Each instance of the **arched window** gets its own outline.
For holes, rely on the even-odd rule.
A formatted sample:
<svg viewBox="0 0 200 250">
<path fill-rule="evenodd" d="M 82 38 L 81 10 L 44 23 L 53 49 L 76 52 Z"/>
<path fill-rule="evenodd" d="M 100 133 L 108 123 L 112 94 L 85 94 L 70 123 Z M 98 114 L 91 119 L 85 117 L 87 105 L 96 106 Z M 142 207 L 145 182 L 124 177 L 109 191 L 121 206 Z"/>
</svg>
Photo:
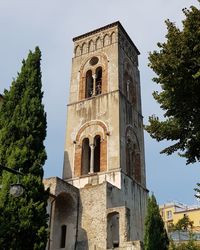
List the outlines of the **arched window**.
<svg viewBox="0 0 200 250">
<path fill-rule="evenodd" d="M 91 150 L 89 144 L 89 139 L 87 138 L 85 138 L 82 143 L 82 150 L 81 165 L 81 175 L 84 175 L 89 173 L 90 169 L 90 164 Z"/>
<path fill-rule="evenodd" d="M 70 193 L 63 192 L 59 194 L 58 195 L 55 200 L 54 213 L 54 220 L 57 222 L 51 224 L 50 236 L 49 237 L 51 247 L 49 248 L 54 249 L 74 249 L 75 241 L 76 241 L 75 237 L 71 237 L 76 234 L 76 223 L 77 217 L 75 205 L 75 201 Z"/>
<path fill-rule="evenodd" d="M 78 96 L 79 94 L 79 100 L 81 100 L 89 98 L 94 97 L 97 95 L 103 94 L 107 92 L 108 90 L 108 72 L 107 74 L 108 68 L 108 58 L 104 55 L 99 55 L 100 53 L 92 56 L 88 58 L 87 59 L 82 65 L 79 71 L 80 72 L 79 91 Z M 96 41 L 97 44 L 101 43 L 102 46 L 102 41 L 98 37 Z M 82 45 L 82 50 L 84 51 L 85 44 Z M 88 46 L 87 49 L 87 53 L 89 49 L 89 47 Z"/>
<path fill-rule="evenodd" d="M 82 52 L 83 54 L 87 53 L 87 46 L 85 42 L 82 46 Z"/>
<path fill-rule="evenodd" d="M 97 95 L 101 94 L 102 90 L 102 67 L 98 67 L 96 70 L 96 95 Z"/>
<path fill-rule="evenodd" d="M 126 70 L 124 73 L 123 90 L 124 95 L 126 96 L 130 103 L 136 105 L 137 100 L 136 95 L 136 84 L 133 80 L 133 79 L 130 74 L 131 73 Z"/>
<path fill-rule="evenodd" d="M 114 43 L 115 43 L 116 38 L 115 37 L 115 33 L 114 31 L 111 35 L 111 42 Z"/>
<path fill-rule="evenodd" d="M 107 248 L 111 249 L 114 248 L 118 248 L 120 243 L 119 240 L 120 239 L 119 236 L 119 213 L 117 212 L 113 212 L 109 214 L 108 213 L 107 220 Z"/>
<path fill-rule="evenodd" d="M 137 139 L 134 133 L 130 130 L 126 133 L 130 135 L 126 137 L 126 173 L 127 175 L 135 180 L 140 183 L 141 181 L 141 163 L 139 145 Z"/>
<path fill-rule="evenodd" d="M 101 42 L 100 38 L 97 38 L 96 43 L 96 47 L 97 49 L 101 48 Z"/>
<path fill-rule="evenodd" d="M 88 72 L 87 70 L 86 77 L 86 81 L 85 94 L 85 98 L 88 98 L 92 96 L 93 94 L 93 81 L 92 72 L 90 69 Z"/>
<path fill-rule="evenodd" d="M 75 56 L 80 56 L 81 54 L 81 50 L 80 46 L 77 46 L 75 49 Z"/>
<path fill-rule="evenodd" d="M 93 52 L 94 50 L 94 42 L 91 40 L 89 43 L 89 52 Z"/>
<path fill-rule="evenodd" d="M 104 37 L 104 46 L 106 46 L 110 44 L 110 37 L 106 34 Z"/>
<path fill-rule="evenodd" d="M 77 134 L 74 142 L 75 146 L 74 159 L 74 176 L 77 177 L 81 176 L 82 174 L 86 174 L 86 175 L 95 173 L 99 172 L 103 172 L 107 171 L 107 135 L 109 135 L 108 129 L 103 122 L 99 120 L 89 121 L 83 124 Z"/>
<path fill-rule="evenodd" d="M 100 147 L 101 149 L 100 145 L 101 141 L 101 138 L 98 134 L 96 137 L 95 135 L 94 142 L 95 147 L 94 152 L 94 172 L 100 172 L 100 154 L 101 156 Z"/>
</svg>

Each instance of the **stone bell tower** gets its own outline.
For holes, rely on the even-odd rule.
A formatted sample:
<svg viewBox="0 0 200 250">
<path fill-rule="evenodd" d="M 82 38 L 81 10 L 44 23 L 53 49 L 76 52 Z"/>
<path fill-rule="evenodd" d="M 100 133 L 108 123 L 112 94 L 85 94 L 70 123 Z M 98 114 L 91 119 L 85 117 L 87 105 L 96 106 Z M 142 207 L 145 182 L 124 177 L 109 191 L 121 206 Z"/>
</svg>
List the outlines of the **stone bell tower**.
<svg viewBox="0 0 200 250">
<path fill-rule="evenodd" d="M 120 249 L 132 249 L 137 250 L 141 249 L 141 242 L 143 238 L 147 191 L 146 186 L 143 133 L 143 126 L 141 106 L 140 83 L 138 64 L 138 50 L 120 23 L 116 22 L 74 38 L 74 56 L 72 60 L 72 69 L 67 117 L 67 122 L 63 177 L 64 182 L 68 184 L 68 192 L 65 188 L 66 195 L 57 200 L 55 210 L 59 211 L 59 205 L 62 214 L 57 212 L 58 217 L 54 217 L 56 227 L 61 228 L 61 248 L 54 247 L 54 249 L 96 249 L 102 250 L 115 248 Z"/>
</svg>

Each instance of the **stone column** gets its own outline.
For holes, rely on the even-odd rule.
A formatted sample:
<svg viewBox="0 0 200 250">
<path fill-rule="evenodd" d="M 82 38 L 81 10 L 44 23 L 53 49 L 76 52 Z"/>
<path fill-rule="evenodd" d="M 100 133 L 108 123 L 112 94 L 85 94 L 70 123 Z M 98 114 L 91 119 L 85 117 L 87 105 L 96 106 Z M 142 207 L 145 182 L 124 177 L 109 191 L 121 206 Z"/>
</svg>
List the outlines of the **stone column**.
<svg viewBox="0 0 200 250">
<path fill-rule="evenodd" d="M 97 79 L 96 74 L 94 74 L 92 75 L 93 79 L 93 91 L 92 96 L 95 96 L 96 94 L 96 77 Z"/>
<path fill-rule="evenodd" d="M 90 164 L 90 173 L 94 173 L 94 154 L 95 144 L 90 144 L 91 153 Z"/>
</svg>

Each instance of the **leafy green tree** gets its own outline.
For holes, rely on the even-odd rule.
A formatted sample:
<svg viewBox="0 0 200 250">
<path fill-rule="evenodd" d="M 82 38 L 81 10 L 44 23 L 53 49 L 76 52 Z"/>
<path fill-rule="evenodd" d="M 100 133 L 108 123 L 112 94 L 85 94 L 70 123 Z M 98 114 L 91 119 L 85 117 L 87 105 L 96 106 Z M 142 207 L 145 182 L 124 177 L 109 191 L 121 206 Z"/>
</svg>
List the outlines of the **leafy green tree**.
<svg viewBox="0 0 200 250">
<path fill-rule="evenodd" d="M 153 250 L 157 249 L 162 250 L 167 250 L 168 248 L 169 242 L 168 237 L 166 231 L 164 227 L 164 223 L 160 214 L 158 205 L 156 201 L 156 199 L 154 195 L 152 195 L 152 196 L 148 198 L 147 210 L 147 214 L 145 220 L 145 229 L 144 244 L 145 250 Z"/>
<path fill-rule="evenodd" d="M 178 221 L 174 226 L 174 230 L 183 231 L 187 231 L 193 228 L 193 221 L 190 220 L 188 216 L 189 215 L 184 215 L 183 218 L 182 218 L 179 220 Z"/>
<path fill-rule="evenodd" d="M 40 67 L 41 53 L 37 46 L 34 52 L 30 52 L 26 60 L 23 60 L 21 71 L 13 82 L 9 91 L 5 90 L 4 93 L 3 103 L 0 110 L 0 165 L 19 170 L 24 174 L 20 179 L 20 183 L 24 186 L 25 191 L 22 196 L 15 198 L 9 193 L 10 185 L 17 182 L 18 177 L 6 171 L 2 171 L 1 175 L 0 206 L 0 249 L 13 250 L 44 250 L 46 245 L 48 233 L 47 232 L 47 222 L 48 218 L 46 210 L 48 195 L 50 194 L 44 188 L 42 181 L 43 175 L 43 165 L 46 159 L 46 153 L 44 145 L 44 140 L 46 136 L 46 115 L 42 101 L 43 93 L 41 90 L 42 85 L 41 80 L 41 71 Z"/>
<path fill-rule="evenodd" d="M 195 236 L 196 235 L 192 232 L 193 226 L 193 221 L 190 220 L 188 216 L 189 215 L 185 215 L 174 225 L 171 231 L 171 232 L 177 232 L 179 235 L 179 242 L 175 244 L 173 240 L 171 238 L 170 241 L 169 250 L 200 250 L 200 246 L 196 243 Z M 185 242 L 181 243 L 180 233 L 182 232 L 188 232 L 188 238 L 189 236 L 188 242 Z M 174 233 L 170 234 L 172 235 Z"/>
<path fill-rule="evenodd" d="M 164 112 L 164 117 L 161 121 L 157 116 L 153 115 L 149 118 L 150 124 L 145 128 L 156 141 L 169 140 L 174 141 L 174 143 L 162 150 L 161 153 L 165 153 L 168 155 L 178 151 L 180 155 L 186 157 L 187 161 L 187 164 L 200 161 L 200 77 L 200 11 L 196 6 L 191 6 L 190 9 L 183 9 L 183 13 L 185 14 L 185 18 L 183 21 L 183 27 L 181 30 L 172 22 L 168 20 L 166 21 L 167 29 L 166 40 L 162 43 L 158 43 L 158 51 L 154 51 L 149 55 L 150 66 L 156 74 L 156 77 L 152 80 L 155 82 L 161 87 L 161 91 L 155 91 L 153 94 L 154 99 L 158 102 L 161 108 Z"/>
</svg>

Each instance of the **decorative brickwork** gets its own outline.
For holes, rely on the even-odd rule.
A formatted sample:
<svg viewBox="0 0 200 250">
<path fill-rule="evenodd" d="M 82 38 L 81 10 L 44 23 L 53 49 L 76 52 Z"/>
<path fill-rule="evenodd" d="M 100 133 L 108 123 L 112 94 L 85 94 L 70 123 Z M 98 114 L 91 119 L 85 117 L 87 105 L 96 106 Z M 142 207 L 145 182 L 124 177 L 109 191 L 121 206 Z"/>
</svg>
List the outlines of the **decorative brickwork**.
<svg viewBox="0 0 200 250">
<path fill-rule="evenodd" d="M 75 153 L 74 170 L 74 176 L 76 177 L 81 176 L 82 161 L 83 151 L 83 139 L 87 137 L 89 138 L 89 144 L 92 145 L 94 144 L 94 139 L 97 135 L 101 137 L 100 144 L 100 172 L 103 172 L 107 170 L 107 130 L 106 126 L 103 122 L 99 121 L 91 121 L 83 125 L 77 134 L 76 139 Z M 92 133 L 88 137 L 88 133 L 84 134 L 84 133 L 90 126 L 90 132 Z"/>
<path fill-rule="evenodd" d="M 86 128 L 90 126 L 97 125 L 98 125 L 103 128 L 104 133 L 103 135 L 103 139 L 108 132 L 107 126 L 101 121 L 95 120 L 97 121 L 90 121 L 86 123 L 82 126 L 78 132 L 76 137 L 76 141 L 79 142 L 81 135 Z M 97 135 L 97 131 L 95 131 L 94 134 L 96 133 Z"/>
<path fill-rule="evenodd" d="M 101 148 L 100 163 L 100 172 L 108 171 L 107 170 L 107 139 L 103 140 L 101 142 Z"/>
</svg>

